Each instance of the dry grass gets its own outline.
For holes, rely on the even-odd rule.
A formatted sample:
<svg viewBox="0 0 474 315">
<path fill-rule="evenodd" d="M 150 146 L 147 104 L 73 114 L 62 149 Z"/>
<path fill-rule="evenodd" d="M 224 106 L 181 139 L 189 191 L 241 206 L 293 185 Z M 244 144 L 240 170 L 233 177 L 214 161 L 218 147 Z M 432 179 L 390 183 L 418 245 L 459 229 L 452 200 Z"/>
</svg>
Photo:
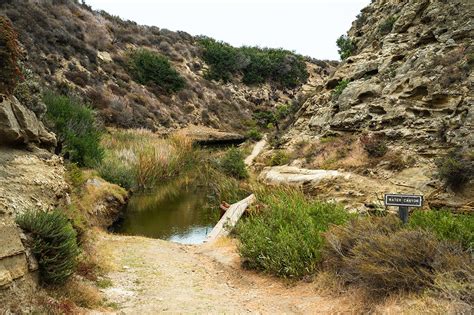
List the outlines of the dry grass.
<svg viewBox="0 0 474 315">
<path fill-rule="evenodd" d="M 142 190 L 151 188 L 162 180 L 176 176 L 188 168 L 193 158 L 193 152 L 192 141 L 182 133 L 175 133 L 166 139 L 148 130 L 143 129 L 117 130 L 111 129 L 108 135 L 103 139 L 102 144 L 106 150 L 106 156 L 102 165 L 99 169 L 99 173 L 103 178 L 129 188 L 134 188 Z M 106 166 L 112 165 L 117 166 L 111 169 Z M 120 169 L 121 173 L 115 173 Z"/>
<path fill-rule="evenodd" d="M 343 168 L 349 170 L 355 170 L 368 164 L 368 159 L 360 143 L 352 136 L 341 136 L 337 137 L 325 137 L 313 142 L 303 141 L 295 145 L 295 150 L 293 154 L 295 156 L 304 158 L 305 162 L 305 167 L 317 169 L 336 169 Z"/>
<path fill-rule="evenodd" d="M 334 273 L 347 284 L 353 284 L 361 287 L 370 292 L 375 296 L 383 297 L 394 293 L 407 292 L 423 292 L 431 290 L 441 297 L 448 299 L 470 303 L 474 301 L 471 282 L 474 276 L 474 272 L 470 263 L 469 255 L 458 243 L 439 240 L 432 232 L 413 228 L 406 228 L 401 225 L 398 219 L 393 216 L 375 217 L 353 220 L 349 225 L 333 227 L 326 235 L 326 245 L 324 250 L 325 268 Z"/>
</svg>

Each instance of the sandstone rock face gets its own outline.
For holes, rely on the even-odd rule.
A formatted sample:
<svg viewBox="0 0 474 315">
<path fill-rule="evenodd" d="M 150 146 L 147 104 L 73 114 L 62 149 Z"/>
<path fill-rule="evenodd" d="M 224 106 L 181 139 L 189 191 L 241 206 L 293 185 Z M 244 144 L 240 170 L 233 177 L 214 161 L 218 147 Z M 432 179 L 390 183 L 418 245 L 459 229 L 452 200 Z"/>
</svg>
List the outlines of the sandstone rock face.
<svg viewBox="0 0 474 315">
<path fill-rule="evenodd" d="M 54 147 L 56 144 L 56 138 L 54 134 L 47 131 L 42 123 L 33 112 L 21 104 L 19 102 L 15 97 L 9 97 L 0 94 L 0 144 L 21 144 L 34 143 L 43 145 L 47 147 Z"/>
<path fill-rule="evenodd" d="M 0 305 L 7 305 L 10 300 L 13 291 L 20 292 L 26 288 L 33 288 L 35 284 L 32 277 L 32 272 L 38 269 L 38 264 L 31 252 L 23 245 L 28 243 L 27 236 L 23 234 L 14 222 L 16 216 L 29 209 L 44 210 L 51 210 L 64 204 L 69 187 L 65 181 L 65 170 L 61 158 L 38 148 L 35 153 L 5 147 L 0 150 Z"/>
<path fill-rule="evenodd" d="M 474 145 L 474 105 L 473 85 L 474 47 L 474 2 L 464 0 L 443 1 L 439 0 L 377 0 L 364 9 L 348 33 L 357 48 L 354 54 L 343 62 L 322 86 L 318 86 L 316 95 L 306 101 L 299 113 L 299 117 L 287 136 L 288 141 L 301 134 L 315 138 L 326 135 L 367 131 L 385 134 L 387 138 L 404 145 L 412 144 L 414 149 L 420 152 L 436 153 L 438 149 L 455 145 L 470 146 Z M 333 95 L 333 88 L 342 80 L 348 80 L 349 84 L 338 97 Z"/>
</svg>

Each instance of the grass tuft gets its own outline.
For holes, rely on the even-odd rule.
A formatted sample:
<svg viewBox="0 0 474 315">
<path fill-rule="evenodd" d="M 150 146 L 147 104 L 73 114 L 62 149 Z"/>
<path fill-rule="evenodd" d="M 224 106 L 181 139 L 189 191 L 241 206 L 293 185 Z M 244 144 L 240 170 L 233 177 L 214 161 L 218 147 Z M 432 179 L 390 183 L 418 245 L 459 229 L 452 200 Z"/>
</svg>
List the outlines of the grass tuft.
<svg viewBox="0 0 474 315">
<path fill-rule="evenodd" d="M 79 251 L 76 238 L 76 233 L 71 224 L 63 213 L 57 210 L 51 212 L 33 211 L 28 211 L 18 216 L 16 219 L 17 224 L 24 230 L 31 234 L 33 241 L 31 245 L 33 253 L 38 258 L 40 276 L 43 282 L 50 284 L 63 284 L 72 274 L 76 268 Z"/>
</svg>

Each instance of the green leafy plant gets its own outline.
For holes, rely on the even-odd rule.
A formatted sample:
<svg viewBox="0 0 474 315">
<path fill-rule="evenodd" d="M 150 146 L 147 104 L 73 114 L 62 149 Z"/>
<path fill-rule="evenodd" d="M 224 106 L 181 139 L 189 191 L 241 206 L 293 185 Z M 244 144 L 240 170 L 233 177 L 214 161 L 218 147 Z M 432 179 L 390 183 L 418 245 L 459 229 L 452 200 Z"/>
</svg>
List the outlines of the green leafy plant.
<svg viewBox="0 0 474 315">
<path fill-rule="evenodd" d="M 334 89 L 332 93 L 332 98 L 336 100 L 336 99 L 340 98 L 339 97 L 346 88 L 348 85 L 350 81 L 345 79 L 339 81 L 337 85 Z"/>
<path fill-rule="evenodd" d="M 244 179 L 248 177 L 248 173 L 245 166 L 244 159 L 242 152 L 238 148 L 233 147 L 226 152 L 224 156 L 220 161 L 220 165 L 222 169 L 226 174 L 239 179 Z"/>
<path fill-rule="evenodd" d="M 331 224 L 343 224 L 350 216 L 343 208 L 335 204 L 316 201 L 307 199 L 302 192 L 293 189 L 277 188 L 270 188 L 257 191 L 257 200 L 262 204 L 263 210 L 253 214 L 238 225 L 238 234 L 241 241 L 239 248 L 240 254 L 243 258 L 246 267 L 265 271 L 278 276 L 289 278 L 300 278 L 314 272 L 321 258 L 321 249 L 324 243 L 322 232 L 326 231 Z"/>
<path fill-rule="evenodd" d="M 453 150 L 448 153 L 445 157 L 441 158 L 436 161 L 437 167 L 437 175 L 440 179 L 444 181 L 446 185 L 454 190 L 459 190 L 466 184 L 474 177 L 474 159 L 470 155 L 466 154 L 459 150 Z"/>
<path fill-rule="evenodd" d="M 281 49 L 275 49 L 243 46 L 245 47 L 236 48 L 226 43 L 217 41 L 208 37 L 203 37 L 198 41 L 203 48 L 202 58 L 209 65 L 209 69 L 206 74 L 207 78 L 226 82 L 230 81 L 239 74 L 242 74 L 242 82 L 248 85 L 259 84 L 266 82 L 272 81 L 284 87 L 295 87 L 305 82 L 309 76 L 303 57 L 292 52 Z"/>
<path fill-rule="evenodd" d="M 38 258 L 40 277 L 45 283 L 52 284 L 62 284 L 69 278 L 76 268 L 79 251 L 76 239 L 76 232 L 64 214 L 60 210 L 55 210 L 51 212 L 33 211 L 28 211 L 20 215 L 16 218 L 16 222 L 22 229 L 31 234 L 33 240 L 31 245 L 33 253 Z"/>
<path fill-rule="evenodd" d="M 356 46 L 355 45 L 349 37 L 349 36 L 345 35 L 341 35 L 337 40 L 336 43 L 339 49 L 338 50 L 341 60 L 344 60 L 351 56 L 355 51 L 356 50 Z"/>
<path fill-rule="evenodd" d="M 137 49 L 129 55 L 129 70 L 136 81 L 142 84 L 158 88 L 168 93 L 176 92 L 185 87 L 185 80 L 180 75 L 172 66 L 166 57 L 152 51 L 145 49 Z"/>
<path fill-rule="evenodd" d="M 62 151 L 71 161 L 76 163 L 80 166 L 94 167 L 103 157 L 103 150 L 100 145 L 100 140 L 103 133 L 96 120 L 94 111 L 86 105 L 82 104 L 78 99 L 49 92 L 44 95 L 43 100 L 47 107 L 47 111 L 46 118 L 49 125 L 55 132 L 62 147 Z"/>
<path fill-rule="evenodd" d="M 467 214 L 454 214 L 447 210 L 442 210 L 436 211 L 432 210 L 426 211 L 418 210 L 420 211 L 415 211 L 410 215 L 409 226 L 413 228 L 420 228 L 432 232 L 441 240 L 453 240 L 458 242 L 463 245 L 464 248 L 472 252 L 474 249 L 474 216 Z"/>
</svg>

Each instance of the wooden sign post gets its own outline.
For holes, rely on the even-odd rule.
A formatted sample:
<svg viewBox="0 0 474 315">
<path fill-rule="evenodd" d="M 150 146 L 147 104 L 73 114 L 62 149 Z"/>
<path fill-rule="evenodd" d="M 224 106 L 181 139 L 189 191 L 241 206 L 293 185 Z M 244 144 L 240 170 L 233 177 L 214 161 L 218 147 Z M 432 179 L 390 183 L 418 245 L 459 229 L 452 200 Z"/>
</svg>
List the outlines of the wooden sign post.
<svg viewBox="0 0 474 315">
<path fill-rule="evenodd" d="M 423 196 L 419 195 L 411 195 L 389 194 L 385 194 L 384 198 L 384 202 L 385 206 L 399 206 L 399 217 L 405 225 L 408 221 L 409 207 L 422 207 L 423 203 Z"/>
</svg>

